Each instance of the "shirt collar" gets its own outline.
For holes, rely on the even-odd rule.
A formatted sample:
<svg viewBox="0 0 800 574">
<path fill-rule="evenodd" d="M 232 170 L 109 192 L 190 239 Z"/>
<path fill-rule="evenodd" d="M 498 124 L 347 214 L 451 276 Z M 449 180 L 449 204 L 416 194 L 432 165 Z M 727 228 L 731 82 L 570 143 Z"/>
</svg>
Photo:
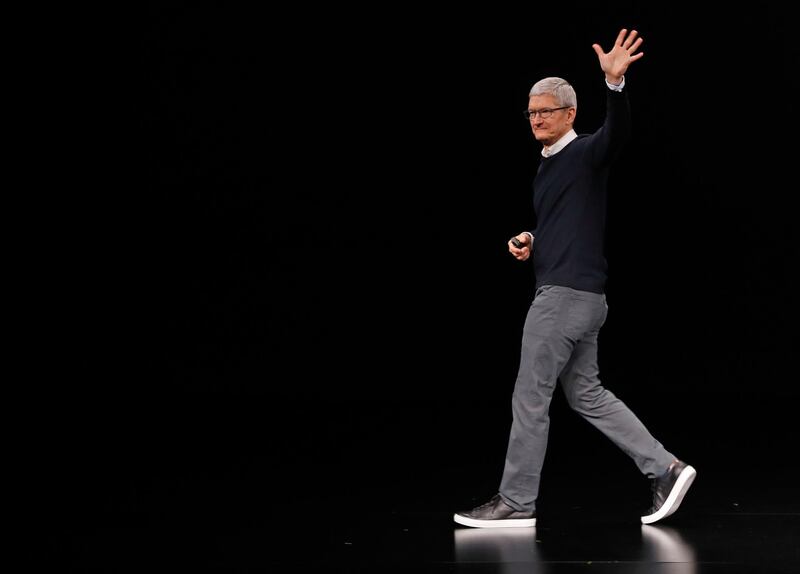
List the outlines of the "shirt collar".
<svg viewBox="0 0 800 574">
<path fill-rule="evenodd" d="M 563 148 L 577 137 L 577 133 L 576 133 L 573 128 L 551 146 L 544 146 L 541 153 L 543 157 L 547 158 L 554 155 L 563 149 Z"/>
</svg>

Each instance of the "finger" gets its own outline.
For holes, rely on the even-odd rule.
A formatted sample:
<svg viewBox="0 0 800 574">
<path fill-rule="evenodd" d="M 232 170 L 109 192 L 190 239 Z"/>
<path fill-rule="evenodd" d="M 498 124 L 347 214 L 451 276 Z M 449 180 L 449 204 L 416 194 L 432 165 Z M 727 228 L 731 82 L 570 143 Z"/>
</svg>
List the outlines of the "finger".
<svg viewBox="0 0 800 574">
<path fill-rule="evenodd" d="M 593 44 L 592 47 L 598 56 L 600 57 L 604 55 L 604 53 L 601 47 L 597 44 Z"/>
<path fill-rule="evenodd" d="M 643 38 L 640 37 L 632 44 L 629 50 L 633 52 L 635 52 L 643 42 Z"/>
<path fill-rule="evenodd" d="M 618 45 L 622 45 L 622 44 L 627 33 L 627 29 L 622 28 L 619 33 L 615 43 Z"/>
<path fill-rule="evenodd" d="M 632 30 L 630 34 L 625 40 L 623 44 L 624 48 L 629 48 L 634 41 L 638 33 L 636 30 Z"/>
</svg>

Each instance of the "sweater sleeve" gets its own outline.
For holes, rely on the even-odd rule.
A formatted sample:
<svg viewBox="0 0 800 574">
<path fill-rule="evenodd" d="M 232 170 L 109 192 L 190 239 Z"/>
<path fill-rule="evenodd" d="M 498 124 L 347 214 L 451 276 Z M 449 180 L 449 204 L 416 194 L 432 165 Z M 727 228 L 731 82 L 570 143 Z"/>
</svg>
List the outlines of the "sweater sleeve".
<svg viewBox="0 0 800 574">
<path fill-rule="evenodd" d="M 609 164 L 616 160 L 624 146 L 630 137 L 632 125 L 629 101 L 626 90 L 618 91 L 607 89 L 606 116 L 603 126 L 590 136 L 589 149 L 592 166 L 601 167 Z"/>
</svg>

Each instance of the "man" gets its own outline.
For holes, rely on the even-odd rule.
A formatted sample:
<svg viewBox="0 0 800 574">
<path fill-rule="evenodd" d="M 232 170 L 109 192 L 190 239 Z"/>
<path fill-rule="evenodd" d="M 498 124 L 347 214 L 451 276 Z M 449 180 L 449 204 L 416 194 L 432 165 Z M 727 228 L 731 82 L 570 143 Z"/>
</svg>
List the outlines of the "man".
<svg viewBox="0 0 800 574">
<path fill-rule="evenodd" d="M 536 525 L 536 505 L 549 428 L 549 405 L 558 380 L 571 407 L 602 432 L 632 458 L 642 473 L 653 480 L 653 505 L 640 520 L 647 525 L 671 515 L 678 508 L 696 475 L 695 469 L 675 457 L 662 446 L 623 402 L 602 386 L 598 372 L 597 349 L 598 333 L 608 314 L 605 296 L 606 262 L 603 249 L 606 215 L 606 198 L 609 169 L 630 135 L 631 123 L 624 76 L 630 64 L 645 55 L 637 51 L 642 42 L 636 30 L 621 30 L 612 49 L 606 54 L 598 44 L 593 45 L 608 87 L 606 116 L 603 126 L 591 135 L 578 135 L 573 128 L 577 110 L 576 91 L 562 78 L 548 77 L 532 85 L 526 112 L 535 139 L 543 144 L 542 157 L 533 185 L 537 227 L 533 231 L 521 233 L 508 242 L 509 253 L 522 262 L 532 256 L 536 281 L 534 298 L 527 315 L 523 331 L 520 365 L 512 399 L 512 422 L 504 469 L 498 493 L 482 505 L 453 515 L 456 523 L 473 527 L 528 527 Z"/>
</svg>

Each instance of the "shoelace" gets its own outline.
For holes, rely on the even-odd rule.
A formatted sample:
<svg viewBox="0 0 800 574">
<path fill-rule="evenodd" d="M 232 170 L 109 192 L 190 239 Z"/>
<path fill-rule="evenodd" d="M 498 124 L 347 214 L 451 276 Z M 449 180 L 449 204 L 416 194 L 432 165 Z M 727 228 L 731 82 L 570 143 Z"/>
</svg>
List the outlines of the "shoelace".
<svg viewBox="0 0 800 574">
<path fill-rule="evenodd" d="M 477 510 L 487 508 L 494 506 L 498 497 L 496 494 L 494 497 L 493 497 L 487 502 L 475 508 L 475 510 Z"/>
</svg>

